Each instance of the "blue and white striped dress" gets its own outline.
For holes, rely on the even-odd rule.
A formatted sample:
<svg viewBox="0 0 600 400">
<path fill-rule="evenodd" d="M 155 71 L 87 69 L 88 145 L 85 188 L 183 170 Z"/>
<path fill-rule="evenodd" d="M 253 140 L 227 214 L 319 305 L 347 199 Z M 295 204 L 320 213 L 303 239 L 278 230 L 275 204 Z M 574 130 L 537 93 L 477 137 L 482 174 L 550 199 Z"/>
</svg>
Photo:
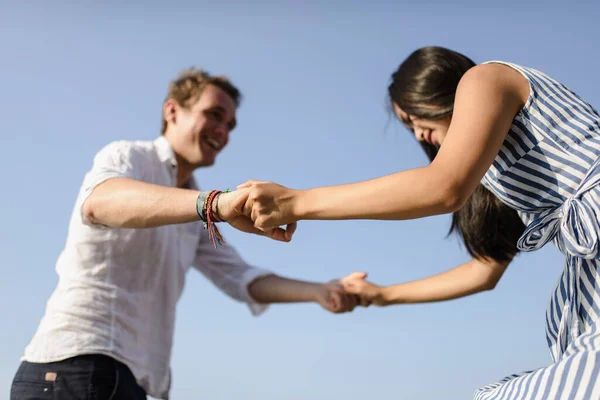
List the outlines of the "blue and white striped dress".
<svg viewBox="0 0 600 400">
<path fill-rule="evenodd" d="M 503 399 L 600 399 L 600 224 L 600 116 L 597 111 L 565 86 L 536 70 L 493 60 L 513 68 L 521 73 L 529 82 L 530 94 L 526 104 L 516 117 L 498 155 L 482 181 L 483 185 L 509 206 L 517 210 L 526 224 L 526 230 L 517 244 L 522 251 L 537 250 L 552 240 L 566 256 L 565 266 L 551 297 L 546 316 L 546 336 L 554 364 L 537 370 L 507 377 L 501 381 L 479 389 L 475 393 L 475 400 Z"/>
</svg>

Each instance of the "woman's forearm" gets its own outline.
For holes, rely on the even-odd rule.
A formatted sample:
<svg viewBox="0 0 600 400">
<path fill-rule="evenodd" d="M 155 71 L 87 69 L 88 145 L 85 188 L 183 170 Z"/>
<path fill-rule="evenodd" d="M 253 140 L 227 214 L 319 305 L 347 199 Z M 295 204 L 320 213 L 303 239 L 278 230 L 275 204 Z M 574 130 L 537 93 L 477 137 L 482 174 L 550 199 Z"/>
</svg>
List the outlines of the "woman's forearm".
<svg viewBox="0 0 600 400">
<path fill-rule="evenodd" d="M 311 189 L 299 192 L 296 209 L 299 219 L 370 219 L 393 220 L 411 219 L 452 212 L 459 208 L 464 199 L 460 189 L 453 185 L 452 181 L 443 174 L 435 170 L 435 166 L 429 166 L 401 172 L 362 182 L 351 184 Z"/>
<path fill-rule="evenodd" d="M 423 303 L 444 301 L 463 297 L 487 290 L 493 289 L 507 268 L 508 263 L 501 263 L 493 261 L 485 261 L 475 259 L 450 270 L 424 279 L 394 285 L 382 288 L 381 295 L 385 304 Z"/>
</svg>

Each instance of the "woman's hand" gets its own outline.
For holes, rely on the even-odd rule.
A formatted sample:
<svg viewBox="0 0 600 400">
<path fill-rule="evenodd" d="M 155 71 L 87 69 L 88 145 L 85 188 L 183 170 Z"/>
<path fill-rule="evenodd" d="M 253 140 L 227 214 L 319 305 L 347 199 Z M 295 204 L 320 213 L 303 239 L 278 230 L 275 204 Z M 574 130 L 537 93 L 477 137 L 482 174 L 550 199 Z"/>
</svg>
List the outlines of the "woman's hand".
<svg viewBox="0 0 600 400">
<path fill-rule="evenodd" d="M 345 293 L 357 295 L 360 299 L 360 304 L 366 306 L 373 304 L 379 306 L 383 306 L 387 305 L 382 293 L 383 292 L 382 287 L 371 283 L 365 280 L 367 276 L 367 273 L 361 272 L 355 272 L 341 279 L 340 282 Z"/>
<path fill-rule="evenodd" d="M 278 241 L 288 242 L 291 240 L 297 224 L 290 224 L 285 230 L 278 227 L 267 229 L 258 229 L 252 219 L 244 214 L 244 207 L 248 200 L 250 189 L 246 188 L 228 192 L 220 193 L 217 199 L 215 207 L 217 208 L 219 218 L 228 223 L 235 228 L 243 232 L 265 236 Z"/>
<path fill-rule="evenodd" d="M 274 230 L 278 230 L 280 226 L 286 225 L 285 233 L 290 235 L 296 230 L 296 223 L 299 218 L 297 210 L 298 198 L 299 191 L 295 190 L 270 182 L 253 181 L 250 181 L 238 186 L 238 190 L 247 190 L 247 199 L 243 207 L 243 214 L 252 220 L 255 227 L 264 232 L 269 233 Z"/>
</svg>

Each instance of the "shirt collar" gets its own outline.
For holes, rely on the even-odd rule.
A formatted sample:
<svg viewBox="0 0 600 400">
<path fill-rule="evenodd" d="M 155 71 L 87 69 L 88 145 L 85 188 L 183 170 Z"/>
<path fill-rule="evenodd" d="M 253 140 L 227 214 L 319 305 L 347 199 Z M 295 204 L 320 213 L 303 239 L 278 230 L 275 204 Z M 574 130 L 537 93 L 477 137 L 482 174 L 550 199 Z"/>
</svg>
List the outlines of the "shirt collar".
<svg viewBox="0 0 600 400">
<path fill-rule="evenodd" d="M 173 167 L 177 167 L 177 163 L 175 155 L 169 142 L 164 136 L 159 136 L 154 142 L 157 154 L 161 162 L 165 163 Z"/>
<path fill-rule="evenodd" d="M 159 136 L 161 137 L 156 138 L 154 142 L 158 157 L 161 162 L 171 167 L 176 168 L 178 164 L 176 159 L 175 154 L 168 140 L 163 136 Z M 193 175 L 192 175 L 188 182 L 188 188 L 195 190 L 199 190 L 198 186 Z"/>
</svg>

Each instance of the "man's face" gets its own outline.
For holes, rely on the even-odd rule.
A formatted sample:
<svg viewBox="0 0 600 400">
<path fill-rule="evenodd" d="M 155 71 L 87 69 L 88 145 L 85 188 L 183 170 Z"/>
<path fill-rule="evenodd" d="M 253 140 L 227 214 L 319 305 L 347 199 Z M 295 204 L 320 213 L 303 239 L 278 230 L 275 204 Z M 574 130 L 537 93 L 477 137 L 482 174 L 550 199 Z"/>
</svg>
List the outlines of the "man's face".
<svg viewBox="0 0 600 400">
<path fill-rule="evenodd" d="M 164 116 L 168 123 L 168 127 L 165 135 L 169 141 L 180 163 L 185 163 L 194 168 L 209 166 L 214 164 L 217 154 L 228 144 L 229 134 L 236 124 L 235 116 L 236 108 L 234 101 L 226 92 L 216 86 L 208 85 L 196 101 L 186 107 L 181 107 L 173 100 L 167 100 L 164 109 Z"/>
</svg>

